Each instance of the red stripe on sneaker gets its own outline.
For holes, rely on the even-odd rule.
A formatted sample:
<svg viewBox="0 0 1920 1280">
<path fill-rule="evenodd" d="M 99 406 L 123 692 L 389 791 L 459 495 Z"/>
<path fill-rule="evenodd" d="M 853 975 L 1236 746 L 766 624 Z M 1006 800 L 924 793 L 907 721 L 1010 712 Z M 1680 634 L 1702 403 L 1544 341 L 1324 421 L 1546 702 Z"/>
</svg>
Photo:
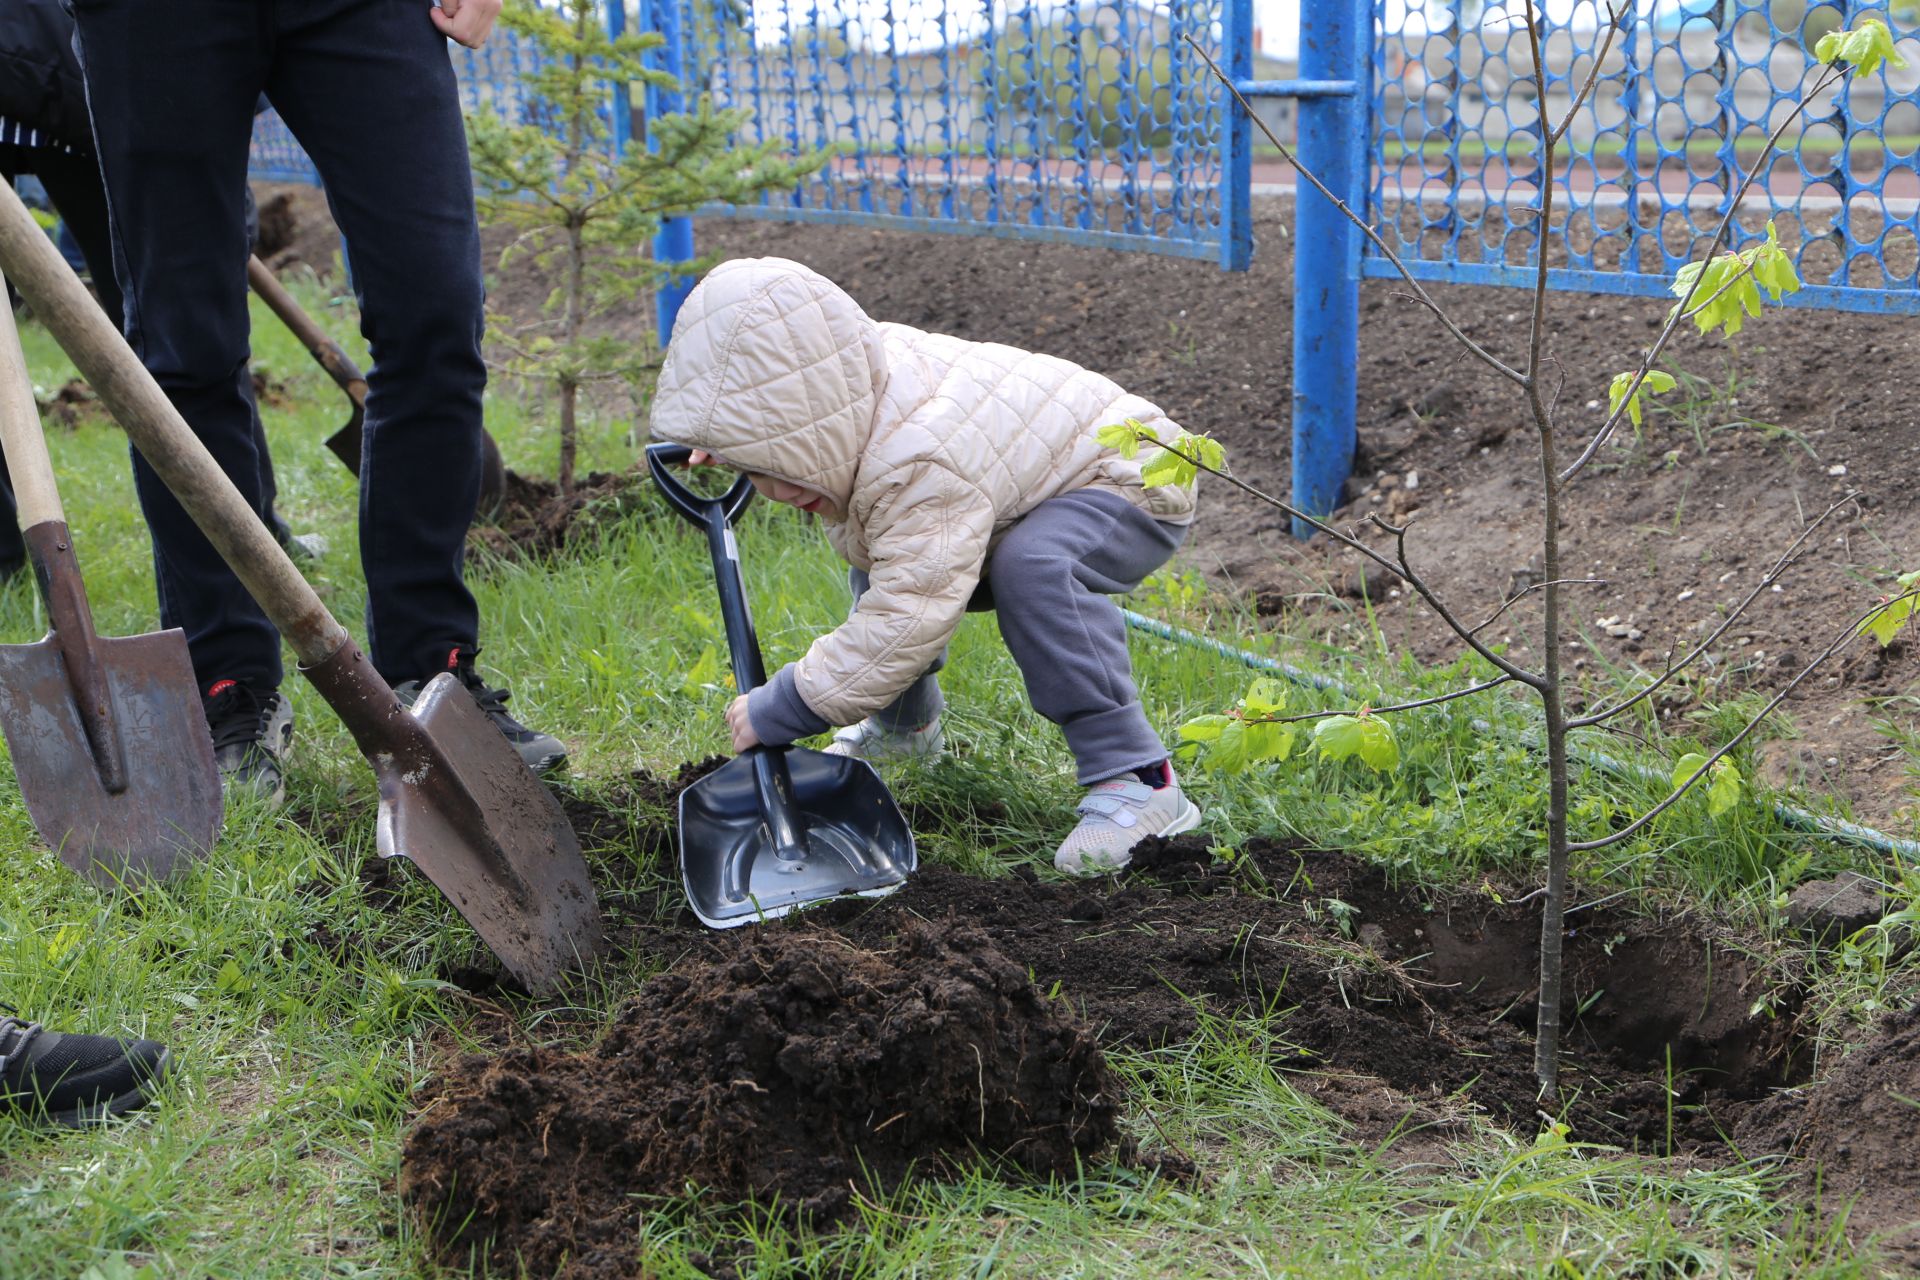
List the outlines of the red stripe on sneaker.
<svg viewBox="0 0 1920 1280">
<path fill-rule="evenodd" d="M 208 688 L 206 696 L 210 698 L 216 697 L 227 690 L 236 686 L 238 681 L 232 679 L 220 679 Z"/>
</svg>

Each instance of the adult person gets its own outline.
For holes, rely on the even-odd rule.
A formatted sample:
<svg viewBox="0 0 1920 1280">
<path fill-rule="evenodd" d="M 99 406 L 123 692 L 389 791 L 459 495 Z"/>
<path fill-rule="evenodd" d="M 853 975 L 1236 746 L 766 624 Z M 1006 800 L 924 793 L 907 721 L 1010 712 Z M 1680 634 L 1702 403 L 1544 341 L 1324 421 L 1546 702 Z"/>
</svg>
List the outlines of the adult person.
<svg viewBox="0 0 1920 1280">
<path fill-rule="evenodd" d="M 79 251 L 102 307 L 119 326 L 124 320 L 124 301 L 114 275 L 107 199 L 94 149 L 82 75 L 73 47 L 73 23 L 59 0 L 9 0 L 0 10 L 0 182 L 31 174 L 39 183 Z M 317 553 L 317 536 L 296 537 L 273 508 L 276 488 L 265 434 L 256 409 L 248 422 L 258 460 L 262 518 L 290 551 L 306 557 Z M 4 460 L 0 460 L 0 582 L 25 568 L 26 554 Z M 216 733 L 216 755 L 226 773 L 244 768 L 251 747 L 231 733 Z M 248 246 L 252 239 L 252 202 L 247 199 Z M 247 253 L 238 253 L 243 270 Z"/>
<path fill-rule="evenodd" d="M 440 671 L 452 671 L 530 765 L 544 771 L 564 764 L 564 745 L 507 714 L 507 693 L 478 676 L 478 608 L 462 577 L 464 542 L 477 505 L 482 463 L 483 321 L 479 239 L 463 122 L 446 40 L 477 48 L 487 39 L 502 0 L 319 0 L 269 5 L 222 0 L 70 0 L 109 210 L 116 271 L 126 299 L 126 333 L 135 351 L 250 503 L 262 496 L 247 366 L 247 280 L 235 259 L 242 232 L 253 102 L 264 92 L 315 163 L 352 256 L 352 277 L 371 354 L 359 517 L 372 665 L 409 701 Z M 154 538 L 163 624 L 184 628 L 216 740 L 237 748 L 227 781 L 279 795 L 291 729 L 277 632 L 153 472 L 136 458 L 136 483 Z"/>
</svg>

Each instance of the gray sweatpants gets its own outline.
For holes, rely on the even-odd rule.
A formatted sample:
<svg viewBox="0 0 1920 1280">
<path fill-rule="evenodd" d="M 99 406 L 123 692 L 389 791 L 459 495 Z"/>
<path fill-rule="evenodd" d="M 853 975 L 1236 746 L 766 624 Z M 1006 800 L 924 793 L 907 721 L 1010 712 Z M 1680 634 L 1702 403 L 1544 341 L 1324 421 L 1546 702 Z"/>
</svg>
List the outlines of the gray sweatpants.
<svg viewBox="0 0 1920 1280">
<path fill-rule="evenodd" d="M 1186 526 L 1160 523 L 1116 493 L 1081 490 L 1044 502 L 1007 531 L 990 554 L 983 580 L 968 611 L 995 610 L 1005 643 L 1021 671 L 1034 709 L 1061 727 L 1076 760 L 1079 783 L 1090 784 L 1165 760 L 1168 751 L 1145 717 L 1132 676 L 1124 619 L 1108 596 L 1128 593 L 1168 560 L 1186 536 Z M 931 722 L 945 705 L 936 674 L 946 663 L 944 650 L 925 673 L 875 718 L 890 728 L 913 729 Z M 856 604 L 867 585 L 867 574 L 854 568 L 849 575 Z"/>
</svg>

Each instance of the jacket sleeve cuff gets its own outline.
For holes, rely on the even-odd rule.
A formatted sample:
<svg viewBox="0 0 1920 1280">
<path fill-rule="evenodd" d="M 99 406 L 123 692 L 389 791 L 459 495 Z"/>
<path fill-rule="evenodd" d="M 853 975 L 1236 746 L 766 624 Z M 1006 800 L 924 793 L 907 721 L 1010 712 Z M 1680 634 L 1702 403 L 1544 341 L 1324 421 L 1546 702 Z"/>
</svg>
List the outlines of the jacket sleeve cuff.
<svg viewBox="0 0 1920 1280">
<path fill-rule="evenodd" d="M 795 681 L 795 667 L 789 663 L 766 684 L 749 692 L 747 705 L 749 720 L 756 735 L 764 745 L 784 746 L 797 740 L 824 732 L 832 726 L 813 712 L 799 695 Z"/>
</svg>

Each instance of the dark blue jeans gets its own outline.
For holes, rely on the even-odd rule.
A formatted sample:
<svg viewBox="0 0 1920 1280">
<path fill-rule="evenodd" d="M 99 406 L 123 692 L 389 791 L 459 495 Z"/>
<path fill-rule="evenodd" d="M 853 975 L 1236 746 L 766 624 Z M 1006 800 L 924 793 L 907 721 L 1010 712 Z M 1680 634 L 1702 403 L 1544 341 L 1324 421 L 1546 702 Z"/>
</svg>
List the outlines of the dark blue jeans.
<svg viewBox="0 0 1920 1280">
<path fill-rule="evenodd" d="M 73 0 L 95 134 L 110 207 L 116 275 L 126 296 L 127 336 L 146 365 L 255 510 L 265 511 L 249 373 L 244 190 L 255 99 L 264 91 L 319 168 L 336 222 L 354 252 L 353 282 L 372 356 L 362 472 L 360 527 L 370 657 L 394 684 L 444 670 L 453 647 L 477 647 L 477 608 L 462 580 L 462 552 L 480 486 L 483 297 L 471 178 L 454 72 L 423 0 Z M 202 688 L 223 677 L 276 687 L 282 674 L 277 632 L 156 476 L 135 457 L 136 487 L 153 536 L 162 623 L 184 628 Z"/>
</svg>

